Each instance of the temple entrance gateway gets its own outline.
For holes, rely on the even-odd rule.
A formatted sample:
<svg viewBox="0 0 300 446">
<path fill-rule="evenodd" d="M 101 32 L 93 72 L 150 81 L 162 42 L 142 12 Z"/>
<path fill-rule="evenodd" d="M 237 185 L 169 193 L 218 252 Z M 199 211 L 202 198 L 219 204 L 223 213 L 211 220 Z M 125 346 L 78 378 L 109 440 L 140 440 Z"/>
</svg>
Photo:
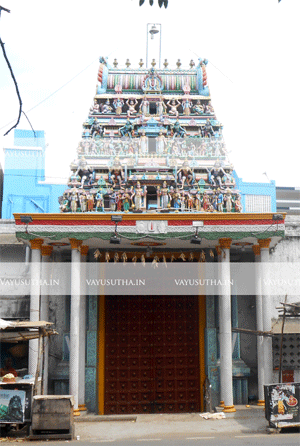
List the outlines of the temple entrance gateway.
<svg viewBox="0 0 300 446">
<path fill-rule="evenodd" d="M 199 305 L 198 296 L 121 297 L 117 296 L 110 296 L 105 298 L 105 363 L 104 414 L 199 412 L 202 408 L 201 399 L 201 370 L 204 366 L 204 358 L 199 359 L 199 350 L 204 357 L 203 342 L 204 331 L 199 338 L 199 318 L 205 320 L 205 314 L 199 316 L 199 308 L 204 308 Z"/>
</svg>

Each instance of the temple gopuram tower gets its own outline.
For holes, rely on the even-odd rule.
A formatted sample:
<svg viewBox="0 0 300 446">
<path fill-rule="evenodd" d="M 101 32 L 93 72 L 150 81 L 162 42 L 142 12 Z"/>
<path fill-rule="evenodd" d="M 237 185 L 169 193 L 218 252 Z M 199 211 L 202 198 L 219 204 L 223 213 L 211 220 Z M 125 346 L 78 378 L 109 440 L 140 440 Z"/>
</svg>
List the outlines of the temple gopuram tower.
<svg viewBox="0 0 300 446">
<path fill-rule="evenodd" d="M 68 184 L 68 189 L 61 200 L 61 212 L 145 212 L 149 211 L 202 212 L 241 212 L 240 194 L 236 189 L 233 174 L 233 166 L 229 162 L 222 134 L 222 125 L 217 119 L 213 108 L 207 83 L 206 60 L 200 59 L 197 67 L 192 60 L 188 69 L 183 69 L 179 60 L 176 69 L 170 70 L 166 61 L 164 69 L 156 70 L 154 60 L 150 69 L 144 69 L 142 61 L 139 68 L 132 69 L 127 59 L 126 68 L 118 68 L 118 62 L 114 60 L 114 67 L 110 67 L 105 59 L 101 57 L 98 78 L 97 90 L 87 118 L 83 125 L 83 134 L 77 150 L 77 161 L 71 165 L 72 174 Z"/>
</svg>

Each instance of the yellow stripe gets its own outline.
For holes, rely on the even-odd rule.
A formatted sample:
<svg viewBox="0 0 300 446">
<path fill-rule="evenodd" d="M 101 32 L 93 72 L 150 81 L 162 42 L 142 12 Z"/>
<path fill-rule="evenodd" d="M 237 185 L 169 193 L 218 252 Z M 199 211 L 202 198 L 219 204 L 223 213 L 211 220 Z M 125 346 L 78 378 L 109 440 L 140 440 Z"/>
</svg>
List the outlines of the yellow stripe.
<svg viewBox="0 0 300 446">
<path fill-rule="evenodd" d="M 153 220 L 151 221 L 163 220 L 174 221 L 172 220 L 209 221 L 214 221 L 225 220 L 229 221 L 234 220 L 238 220 L 242 221 L 247 220 L 271 220 L 273 215 L 277 213 L 205 213 L 193 214 L 189 213 L 171 214 L 122 214 L 123 221 L 132 220 Z M 69 221 L 78 220 L 87 221 L 91 220 L 104 221 L 111 221 L 111 214 L 87 214 L 89 213 L 67 214 L 58 213 L 56 214 L 47 214 L 13 213 L 14 217 L 16 221 L 20 221 L 20 217 L 23 215 L 30 215 L 34 221 L 39 220 L 43 221 L 46 220 L 54 220 L 52 221 L 60 220 L 68 222 Z M 284 221 L 287 213 L 281 213 Z"/>
<path fill-rule="evenodd" d="M 100 415 L 104 415 L 104 406 L 105 384 L 105 296 L 103 295 L 99 297 L 98 301 L 99 305 L 99 314 L 98 335 L 98 412 Z"/>
</svg>

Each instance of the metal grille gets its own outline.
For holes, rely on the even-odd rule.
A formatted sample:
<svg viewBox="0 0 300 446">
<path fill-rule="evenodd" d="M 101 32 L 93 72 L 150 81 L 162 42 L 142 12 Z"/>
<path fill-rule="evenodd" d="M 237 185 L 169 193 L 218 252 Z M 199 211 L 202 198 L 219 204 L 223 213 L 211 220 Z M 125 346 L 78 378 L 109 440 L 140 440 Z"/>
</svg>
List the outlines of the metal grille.
<svg viewBox="0 0 300 446">
<path fill-rule="evenodd" d="M 300 334 L 283 334 L 282 359 L 282 369 L 300 369 Z M 276 335 L 278 336 L 273 336 L 273 362 L 274 368 L 278 368 L 280 364 L 280 353 L 281 339 L 281 335 Z"/>
<path fill-rule="evenodd" d="M 105 414 L 128 413 L 160 413 L 196 412 L 200 410 L 199 346 L 198 329 L 198 302 L 197 297 L 169 297 L 116 297 L 108 296 L 106 300 L 106 325 Z"/>
<path fill-rule="evenodd" d="M 271 212 L 271 196 L 267 195 L 245 195 L 245 212 L 254 213 L 258 213 Z"/>
</svg>

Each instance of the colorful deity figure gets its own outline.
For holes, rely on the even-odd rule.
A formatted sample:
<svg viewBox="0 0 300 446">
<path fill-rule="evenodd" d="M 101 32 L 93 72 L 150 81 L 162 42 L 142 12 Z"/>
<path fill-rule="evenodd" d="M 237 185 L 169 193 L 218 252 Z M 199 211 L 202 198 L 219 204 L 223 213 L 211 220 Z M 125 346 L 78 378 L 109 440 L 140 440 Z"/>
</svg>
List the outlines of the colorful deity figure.
<svg viewBox="0 0 300 446">
<path fill-rule="evenodd" d="M 136 108 L 135 108 L 138 103 L 138 102 L 135 98 L 133 99 L 131 98 L 126 101 L 126 103 L 128 106 L 127 116 L 130 117 L 133 115 L 135 115 L 137 112 Z"/>
<path fill-rule="evenodd" d="M 101 188 L 99 188 L 97 192 L 95 197 L 96 201 L 96 211 L 99 212 L 104 212 L 104 190 Z"/>
<path fill-rule="evenodd" d="M 182 139 L 186 133 L 186 131 L 180 124 L 178 119 L 177 119 L 174 124 L 172 128 L 174 137 L 177 135 L 179 135 Z"/>
<path fill-rule="evenodd" d="M 124 189 L 120 190 L 116 193 L 116 210 L 118 211 L 122 211 L 122 196 L 123 190 Z"/>
<path fill-rule="evenodd" d="M 100 108 L 99 104 L 95 98 L 94 103 L 91 107 L 90 110 L 90 114 L 100 114 Z"/>
<path fill-rule="evenodd" d="M 224 170 L 219 162 L 214 163 L 216 164 L 209 170 L 207 167 L 206 169 L 208 173 L 208 180 L 210 184 L 214 186 L 219 186 L 221 189 L 222 187 L 222 180 L 224 176 L 225 175 L 226 175 Z"/>
<path fill-rule="evenodd" d="M 203 201 L 203 209 L 205 212 L 209 211 L 210 206 L 210 202 L 209 197 L 206 192 L 205 194 L 204 192 Z"/>
<path fill-rule="evenodd" d="M 235 212 L 242 212 L 242 209 L 241 198 L 239 194 L 237 194 L 235 199 L 234 206 Z"/>
<path fill-rule="evenodd" d="M 224 196 L 221 190 L 220 189 L 219 187 L 217 190 L 218 195 L 217 196 L 217 211 L 222 212 L 223 212 Z"/>
<path fill-rule="evenodd" d="M 203 135 L 204 137 L 208 137 L 210 138 L 215 135 L 213 128 L 213 125 L 212 127 L 210 119 L 207 119 L 204 126 L 202 130 L 203 131 Z"/>
<path fill-rule="evenodd" d="M 86 183 L 89 187 L 91 185 L 94 179 L 95 172 L 94 171 L 91 167 L 87 167 L 87 163 L 84 157 L 79 162 L 79 166 L 75 174 L 75 176 L 79 176 L 81 180 L 81 189 Z"/>
<path fill-rule="evenodd" d="M 109 194 L 109 203 L 110 211 L 114 212 L 116 209 L 116 205 L 117 193 L 115 191 L 111 190 L 110 189 L 108 196 Z"/>
<path fill-rule="evenodd" d="M 226 212 L 231 212 L 232 210 L 232 197 L 230 189 L 228 188 L 226 191 L 225 198 L 225 202 Z"/>
<path fill-rule="evenodd" d="M 144 129 L 142 132 L 142 134 L 139 140 L 139 153 L 143 155 L 148 153 L 148 137 L 147 137 Z"/>
<path fill-rule="evenodd" d="M 202 203 L 203 199 L 202 195 L 200 191 L 200 188 L 198 188 L 195 196 L 195 207 L 197 211 L 201 211 Z"/>
<path fill-rule="evenodd" d="M 167 102 L 167 105 L 170 107 L 169 114 L 178 117 L 178 113 L 179 115 L 177 108 L 179 107 L 180 103 L 178 99 L 172 99 Z"/>
<path fill-rule="evenodd" d="M 119 157 L 117 156 L 114 160 L 113 166 L 109 169 L 109 178 L 111 183 L 112 183 L 115 187 L 118 183 L 120 187 L 123 183 L 124 178 L 124 174 Z"/>
<path fill-rule="evenodd" d="M 176 190 L 169 193 L 172 197 L 173 201 L 173 206 L 176 211 L 178 211 L 180 209 L 181 203 L 181 198 L 180 191 L 177 187 Z"/>
<path fill-rule="evenodd" d="M 203 115 L 204 113 L 204 108 L 201 104 L 201 100 L 199 98 L 193 108 L 195 114 L 199 115 Z"/>
<path fill-rule="evenodd" d="M 113 105 L 115 109 L 116 115 L 120 115 L 122 112 L 122 108 L 124 104 L 124 100 L 118 97 L 114 99 L 113 104 Z"/>
<path fill-rule="evenodd" d="M 217 194 L 214 194 L 212 197 L 211 202 L 213 210 L 213 212 L 217 211 L 217 204 L 218 204 L 217 202 L 218 198 Z"/>
<path fill-rule="evenodd" d="M 101 137 L 102 136 L 104 131 L 101 125 L 98 121 L 96 117 L 94 120 L 94 121 L 91 126 L 90 131 L 90 136 L 91 134 L 92 138 L 96 138 L 96 139 Z M 85 152 L 87 152 L 87 147 L 86 145 Z M 87 142 L 88 144 L 88 141 Z"/>
<path fill-rule="evenodd" d="M 79 197 L 80 206 L 81 212 L 87 212 L 87 196 L 85 192 L 82 192 Z"/>
<path fill-rule="evenodd" d="M 188 210 L 191 210 L 189 211 L 193 210 L 194 206 L 194 197 L 189 193 L 187 196 L 187 204 Z"/>
<path fill-rule="evenodd" d="M 192 103 L 188 98 L 184 98 L 182 102 L 183 114 L 187 116 L 189 116 L 191 113 Z"/>
<path fill-rule="evenodd" d="M 164 152 L 165 146 L 165 138 L 162 131 L 161 132 L 160 130 L 159 135 L 156 139 L 156 153 L 160 154 L 161 156 Z"/>
<path fill-rule="evenodd" d="M 141 114 L 145 116 L 149 114 L 149 102 L 146 96 L 144 96 L 141 103 L 140 108 L 140 110 L 139 110 Z"/>
<path fill-rule="evenodd" d="M 193 179 L 193 172 L 189 165 L 189 163 L 187 159 L 184 160 L 182 167 L 178 170 L 177 174 L 178 180 L 181 184 L 181 187 L 183 190 L 185 182 L 188 186 L 191 186 Z"/>
<path fill-rule="evenodd" d="M 107 99 L 105 104 L 102 104 L 101 107 L 101 112 L 104 114 L 111 114 L 113 110 L 111 104 L 110 106 L 110 101 L 111 100 Z"/>
<path fill-rule="evenodd" d="M 124 126 L 119 129 L 121 130 L 119 130 L 122 137 L 129 136 L 130 138 L 132 137 L 132 133 L 134 130 L 134 126 L 131 122 L 129 118 L 128 118 Z"/>
<path fill-rule="evenodd" d="M 59 209 L 60 207 L 60 212 L 67 212 L 69 208 L 69 200 L 66 193 L 65 194 L 64 192 L 62 197 L 60 197 L 60 204 Z"/>
<path fill-rule="evenodd" d="M 122 196 L 123 208 L 124 212 L 129 212 L 132 202 L 133 193 L 132 189 L 130 189 L 126 188 L 125 191 Z"/>
<path fill-rule="evenodd" d="M 106 182 L 101 174 L 98 181 L 97 180 L 97 185 L 101 187 L 106 187 Z"/>
<path fill-rule="evenodd" d="M 94 196 L 92 192 L 90 190 L 89 193 L 87 195 L 87 210 L 88 212 L 92 212 L 94 208 Z"/>
<path fill-rule="evenodd" d="M 77 211 L 78 196 L 76 188 L 73 188 L 72 191 L 70 199 L 70 205 L 71 211 L 72 213 L 76 213 Z"/>
<path fill-rule="evenodd" d="M 169 194 L 169 189 L 168 189 L 166 181 L 163 182 L 163 187 L 161 188 L 157 187 L 157 194 L 160 198 L 160 207 L 163 209 L 167 209 L 169 206 L 170 195 Z"/>
<path fill-rule="evenodd" d="M 210 115 L 214 115 L 215 114 L 213 106 L 212 106 L 210 101 L 209 101 L 205 108 L 205 113 Z"/>
<path fill-rule="evenodd" d="M 156 114 L 160 116 L 164 115 L 166 112 L 166 105 L 165 105 L 163 100 L 161 96 L 158 101 L 156 103 Z"/>
<path fill-rule="evenodd" d="M 135 209 L 137 210 L 141 210 L 143 207 L 143 197 L 145 197 L 145 193 L 146 193 L 145 189 L 142 188 L 139 181 L 137 181 L 137 184 L 132 195 L 132 199 L 134 196 L 134 201 Z"/>
</svg>

